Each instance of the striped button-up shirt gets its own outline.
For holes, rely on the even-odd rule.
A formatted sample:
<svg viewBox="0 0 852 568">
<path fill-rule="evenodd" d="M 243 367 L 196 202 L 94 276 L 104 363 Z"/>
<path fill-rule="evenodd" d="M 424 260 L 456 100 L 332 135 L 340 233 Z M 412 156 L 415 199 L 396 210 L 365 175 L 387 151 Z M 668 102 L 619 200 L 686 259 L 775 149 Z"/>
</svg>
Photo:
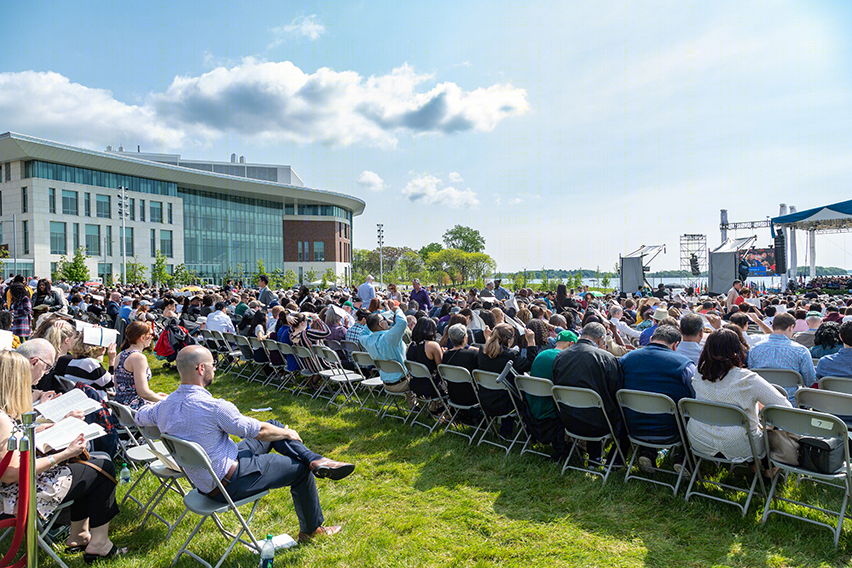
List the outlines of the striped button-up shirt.
<svg viewBox="0 0 852 568">
<path fill-rule="evenodd" d="M 236 462 L 237 446 L 228 435 L 233 435 L 243 438 L 255 438 L 260 431 L 261 422 L 253 418 L 243 416 L 232 402 L 215 398 L 202 386 L 181 384 L 168 398 L 154 405 L 145 406 L 136 413 L 135 420 L 142 426 L 157 426 L 161 433 L 173 435 L 179 438 L 197 443 L 207 452 L 216 475 L 221 480 Z M 200 491 L 208 493 L 216 487 L 215 481 L 205 468 L 187 468 L 186 472 L 192 482 Z"/>
<path fill-rule="evenodd" d="M 749 351 L 748 360 L 749 369 L 789 369 L 797 371 L 802 375 L 804 385 L 809 387 L 816 381 L 815 370 L 810 352 L 805 346 L 793 341 L 781 334 L 773 333 L 757 344 Z"/>
</svg>

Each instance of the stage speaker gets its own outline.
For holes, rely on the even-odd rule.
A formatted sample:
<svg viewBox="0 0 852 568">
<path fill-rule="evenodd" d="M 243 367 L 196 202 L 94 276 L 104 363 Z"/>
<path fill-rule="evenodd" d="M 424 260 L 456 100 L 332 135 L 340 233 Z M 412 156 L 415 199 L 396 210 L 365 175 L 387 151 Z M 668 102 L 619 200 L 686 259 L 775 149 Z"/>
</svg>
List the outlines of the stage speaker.
<svg viewBox="0 0 852 568">
<path fill-rule="evenodd" d="M 786 259 L 786 240 L 783 233 L 779 233 L 774 239 L 775 255 L 775 274 L 780 275 L 785 274 L 787 270 Z"/>
<path fill-rule="evenodd" d="M 690 262 L 691 272 L 693 276 L 700 276 L 700 271 L 699 262 L 696 254 L 692 253 L 690 258 Z"/>
</svg>

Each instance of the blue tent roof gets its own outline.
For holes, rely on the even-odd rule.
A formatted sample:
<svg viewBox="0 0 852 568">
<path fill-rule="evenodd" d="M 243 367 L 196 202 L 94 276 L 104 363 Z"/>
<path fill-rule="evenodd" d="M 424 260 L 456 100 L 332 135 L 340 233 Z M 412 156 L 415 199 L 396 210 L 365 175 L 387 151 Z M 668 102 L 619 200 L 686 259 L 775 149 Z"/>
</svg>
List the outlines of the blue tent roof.
<svg viewBox="0 0 852 568">
<path fill-rule="evenodd" d="M 777 217 L 770 219 L 774 234 L 774 225 L 781 225 L 790 226 L 796 229 L 807 230 L 814 229 L 818 230 L 852 228 L 852 200 L 842 202 Z"/>
</svg>

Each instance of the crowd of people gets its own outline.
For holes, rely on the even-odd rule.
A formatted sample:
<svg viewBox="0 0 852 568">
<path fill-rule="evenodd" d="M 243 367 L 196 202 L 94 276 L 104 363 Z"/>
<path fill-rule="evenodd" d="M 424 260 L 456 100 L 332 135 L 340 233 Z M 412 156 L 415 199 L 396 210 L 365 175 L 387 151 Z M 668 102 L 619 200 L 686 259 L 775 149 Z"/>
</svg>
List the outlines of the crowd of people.
<svg viewBox="0 0 852 568">
<path fill-rule="evenodd" d="M 726 296 L 672 295 L 667 291 L 639 298 L 557 286 L 555 290 L 506 290 L 497 279 L 481 289 L 426 289 L 419 281 L 378 290 L 371 277 L 353 288 L 271 290 L 267 276 L 260 275 L 257 289 L 233 283 L 181 291 L 142 286 L 91 288 L 12 276 L 0 289 L 6 310 L 0 312 L 0 326 L 13 334 L 12 351 L 0 351 L 0 458 L 4 455 L 13 426 L 37 404 L 74 387 L 104 406 L 84 419 L 100 424 L 108 435 L 88 442 L 81 438 L 60 452 L 38 458 L 39 512 L 47 516 L 61 504 L 73 500 L 68 551 L 84 551 L 88 562 L 123 552 L 108 539 L 109 522 L 117 513 L 112 460 L 99 460 L 104 476 L 71 460 L 86 448 L 114 457 L 119 450 L 117 421 L 104 402 L 111 400 L 134 409 L 139 425 L 149 425 L 204 446 L 224 488 L 235 500 L 264 489 L 290 486 L 300 524 L 299 540 L 337 533 L 340 526 L 325 526 L 314 478 L 343 479 L 356 467 L 309 451 L 296 431 L 276 421 L 263 422 L 241 415 L 234 405 L 207 392 L 215 373 L 215 354 L 189 339 L 182 350 L 161 341 L 167 329 L 222 331 L 309 347 L 323 342 L 335 348 L 344 367 L 355 368 L 350 353 L 341 343 L 351 340 L 374 359 L 424 364 L 433 380 L 380 370 L 385 391 L 405 394 L 411 407 L 431 399 L 429 410 L 439 420 L 447 417 L 434 392 L 450 393 L 491 415 L 510 415 L 513 403 L 506 392 L 477 393 L 440 380 L 439 364 L 501 373 L 511 361 L 514 372 L 547 379 L 554 384 L 592 389 L 601 396 L 605 413 L 625 448 L 628 444 L 620 410 L 615 392 L 623 388 L 666 394 L 676 402 L 685 397 L 733 404 L 745 410 L 754 438 L 763 439 L 757 410 L 763 405 L 791 406 L 792 392 L 786 397 L 754 371 L 765 367 L 797 370 L 808 388 L 824 375 L 852 377 L 852 297 L 755 296 L 737 280 Z M 564 415 L 554 403 L 527 398 L 528 415 L 502 420 L 499 434 L 510 440 L 523 418 L 538 441 L 551 446 L 554 460 L 567 456 L 565 429 L 588 436 L 604 435 L 610 428 L 602 412 L 590 409 Z M 687 423 L 692 443 L 703 452 L 738 460 L 750 456 L 747 437 Z M 175 363 L 182 382 L 174 393 L 155 392 L 147 352 L 155 343 L 157 356 Z M 121 329 L 120 345 L 87 345 L 73 320 Z M 308 386 L 320 389 L 325 359 L 289 357 L 275 362 L 314 377 Z M 636 423 L 642 435 L 670 437 L 677 427 L 670 416 L 661 416 Z M 622 456 L 590 441 L 585 449 L 588 464 L 618 463 Z M 12 466 L 2 476 L 5 515 L 14 512 L 17 472 Z M 215 481 L 203 472 L 188 472 L 194 485 L 212 498 L 224 500 Z M 645 469 L 657 465 L 657 452 L 643 449 L 638 464 Z M 684 451 L 674 451 L 671 460 L 676 470 L 684 466 Z M 459 419 L 475 423 L 479 418 L 473 410 Z M 254 358 L 261 364 L 269 354 L 258 349 Z"/>
<path fill-rule="evenodd" d="M 824 289 L 829 290 L 843 290 L 847 291 L 852 290 L 852 276 L 822 276 L 811 279 L 806 286 L 809 290 L 820 290 Z"/>
</svg>

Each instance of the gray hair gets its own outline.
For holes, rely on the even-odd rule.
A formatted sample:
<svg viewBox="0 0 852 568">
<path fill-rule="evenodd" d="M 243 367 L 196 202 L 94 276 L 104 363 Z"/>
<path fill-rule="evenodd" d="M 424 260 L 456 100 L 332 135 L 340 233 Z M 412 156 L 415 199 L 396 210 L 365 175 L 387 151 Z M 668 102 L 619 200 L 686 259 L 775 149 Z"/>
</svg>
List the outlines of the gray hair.
<svg viewBox="0 0 852 568">
<path fill-rule="evenodd" d="M 623 314 L 623 308 L 619 305 L 614 305 L 610 307 L 609 312 L 610 317 L 615 317 L 617 313 L 618 314 Z"/>
<path fill-rule="evenodd" d="M 805 321 L 809 324 L 813 323 L 817 323 L 822 321 L 822 316 L 820 315 L 809 315 L 811 316 L 807 316 Z"/>
<path fill-rule="evenodd" d="M 687 313 L 680 319 L 680 330 L 683 335 L 690 336 L 697 336 L 704 326 L 703 320 L 699 315 L 692 313 Z"/>
<path fill-rule="evenodd" d="M 671 325 L 659 325 L 650 338 L 650 341 L 663 343 L 670 346 L 681 341 L 682 337 L 680 330 Z"/>
<path fill-rule="evenodd" d="M 43 360 L 51 364 L 55 361 L 56 355 L 56 350 L 50 342 L 42 338 L 36 338 L 23 342 L 15 351 L 29 360 L 35 357 Z"/>
<path fill-rule="evenodd" d="M 467 330 L 466 326 L 460 323 L 458 323 L 451 326 L 448 330 L 448 338 L 453 344 L 455 346 L 461 345 L 464 341 L 467 334 Z"/>
<path fill-rule="evenodd" d="M 601 323 L 592 322 L 587 324 L 583 327 L 581 336 L 592 340 L 596 342 L 606 336 L 606 331 L 604 327 Z"/>
</svg>

